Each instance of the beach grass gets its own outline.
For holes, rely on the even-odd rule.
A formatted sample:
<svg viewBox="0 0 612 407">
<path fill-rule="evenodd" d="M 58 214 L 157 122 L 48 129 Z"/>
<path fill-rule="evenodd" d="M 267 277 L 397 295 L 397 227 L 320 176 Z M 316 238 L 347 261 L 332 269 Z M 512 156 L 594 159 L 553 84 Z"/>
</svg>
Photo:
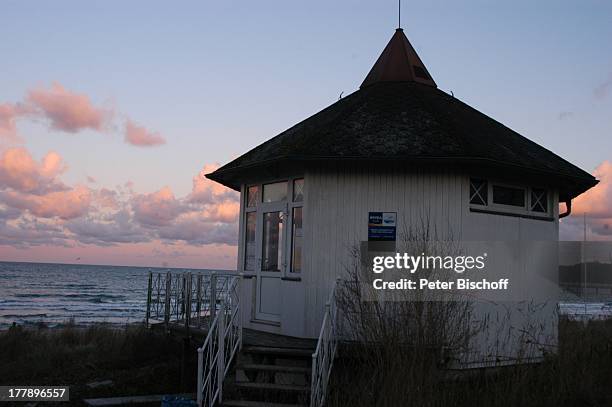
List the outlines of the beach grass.
<svg viewBox="0 0 612 407">
<path fill-rule="evenodd" d="M 149 330 L 140 324 L 121 327 L 99 324 L 87 327 L 79 327 L 70 322 L 61 327 L 49 329 L 42 325 L 35 328 L 14 327 L 0 333 L 0 385 L 70 385 L 70 400 L 86 398 L 156 394 L 171 394 L 194 391 L 197 368 L 196 362 L 197 356 L 194 342 L 187 343 L 181 338 Z M 113 384 L 87 385 L 96 382 L 109 382 Z"/>
<path fill-rule="evenodd" d="M 526 363 L 495 369 L 476 369 L 457 375 L 451 375 L 435 367 L 435 360 L 423 354 L 400 353 L 391 349 L 379 352 L 379 357 L 386 358 L 380 365 L 385 365 L 386 369 L 373 369 L 372 359 L 362 359 L 357 355 L 346 355 L 335 363 L 327 405 L 336 407 L 343 406 L 417 406 L 422 407 L 435 406 L 482 407 L 503 406 L 612 406 L 612 320 L 602 321 L 591 321 L 587 324 L 575 321 L 561 320 L 559 327 L 559 346 L 540 363 Z"/>
<path fill-rule="evenodd" d="M 335 364 L 329 389 L 328 406 L 569 406 L 612 406 L 612 321 L 592 321 L 587 324 L 563 320 L 559 324 L 559 347 L 538 364 L 524 364 L 496 369 L 473 370 L 468 374 L 452 376 L 436 368 L 435 362 L 425 354 L 417 355 L 389 350 L 385 369 L 374 370 L 357 357 L 344 355 Z M 62 327 L 49 329 L 43 325 L 33 328 L 14 327 L 0 333 L 0 385 L 69 385 L 71 402 L 76 405 L 84 398 L 155 394 L 175 394 L 181 392 L 194 392 L 196 375 L 196 342 L 185 343 L 182 338 L 147 329 L 138 324 L 119 328 L 103 324 L 81 327 L 69 323 Z M 113 384 L 91 388 L 87 383 L 109 381 Z"/>
</svg>

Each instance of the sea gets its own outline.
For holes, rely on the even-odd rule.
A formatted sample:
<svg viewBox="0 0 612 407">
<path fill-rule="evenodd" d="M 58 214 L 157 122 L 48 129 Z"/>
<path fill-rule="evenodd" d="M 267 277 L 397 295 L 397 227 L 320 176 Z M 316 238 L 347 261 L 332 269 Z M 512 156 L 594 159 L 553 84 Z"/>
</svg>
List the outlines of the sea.
<svg viewBox="0 0 612 407">
<path fill-rule="evenodd" d="M 98 323 L 120 325 L 144 321 L 145 316 L 148 276 L 149 271 L 198 272 L 211 270 L 94 265 L 0 262 L 0 330 L 6 329 L 14 323 L 20 325 L 44 325 L 52 327 L 64 324 L 71 320 L 78 325 L 87 325 Z"/>
<path fill-rule="evenodd" d="M 148 276 L 148 271 L 159 272 L 199 272 L 212 270 L 93 265 L 35 263 L 0 262 L 0 330 L 6 329 L 13 324 L 34 326 L 42 324 L 49 327 L 61 325 L 71 321 L 79 325 L 87 325 L 98 323 L 120 325 L 144 321 L 145 316 Z M 612 300 L 583 302 L 573 298 L 559 303 L 559 314 L 566 315 L 572 319 L 587 320 L 612 318 Z"/>
</svg>

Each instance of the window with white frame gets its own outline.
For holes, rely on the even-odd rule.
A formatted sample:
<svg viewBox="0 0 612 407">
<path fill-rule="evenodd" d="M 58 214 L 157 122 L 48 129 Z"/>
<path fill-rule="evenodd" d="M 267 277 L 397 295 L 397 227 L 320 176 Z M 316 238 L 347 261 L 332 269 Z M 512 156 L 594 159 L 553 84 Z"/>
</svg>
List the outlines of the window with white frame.
<svg viewBox="0 0 612 407">
<path fill-rule="evenodd" d="M 470 207 L 478 211 L 484 210 L 494 212 L 523 215 L 528 215 L 538 217 L 550 215 L 551 207 L 549 203 L 550 195 L 549 190 L 545 188 L 504 183 L 473 177 L 470 181 L 469 199 Z"/>
<path fill-rule="evenodd" d="M 280 271 L 286 275 L 299 276 L 302 270 L 303 248 L 303 224 L 304 178 L 290 178 L 280 181 L 250 185 L 245 186 L 244 209 L 244 259 L 243 266 L 245 271 L 256 271 L 258 267 L 257 260 L 261 259 L 260 270 L 265 271 Z M 269 210 L 269 205 L 282 205 L 282 212 L 277 209 Z M 281 220 L 271 219 L 271 216 L 278 216 Z M 286 257 L 285 264 L 282 260 L 282 256 Z M 263 228 L 258 232 L 257 227 Z M 286 255 L 283 255 L 286 247 Z"/>
<path fill-rule="evenodd" d="M 291 217 L 292 221 L 291 236 L 291 246 L 290 273 L 301 273 L 302 269 L 303 228 L 303 209 L 304 187 L 304 179 L 295 179 L 293 182 L 293 188 L 291 208 Z"/>
<path fill-rule="evenodd" d="M 247 190 L 245 202 L 245 229 L 244 245 L 245 249 L 244 253 L 244 271 L 255 271 L 257 258 L 256 247 L 256 235 L 257 213 L 257 205 L 259 198 L 259 186 L 256 185 L 247 187 Z"/>
</svg>

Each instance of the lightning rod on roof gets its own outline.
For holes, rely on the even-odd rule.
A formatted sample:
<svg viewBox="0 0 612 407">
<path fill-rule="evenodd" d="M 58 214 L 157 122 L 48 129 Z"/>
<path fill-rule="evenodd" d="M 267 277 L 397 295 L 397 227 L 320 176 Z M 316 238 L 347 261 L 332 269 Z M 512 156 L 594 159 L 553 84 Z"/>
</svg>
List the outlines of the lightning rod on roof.
<svg viewBox="0 0 612 407">
<path fill-rule="evenodd" d="M 398 0 L 398 28 L 401 28 L 401 0 Z"/>
</svg>

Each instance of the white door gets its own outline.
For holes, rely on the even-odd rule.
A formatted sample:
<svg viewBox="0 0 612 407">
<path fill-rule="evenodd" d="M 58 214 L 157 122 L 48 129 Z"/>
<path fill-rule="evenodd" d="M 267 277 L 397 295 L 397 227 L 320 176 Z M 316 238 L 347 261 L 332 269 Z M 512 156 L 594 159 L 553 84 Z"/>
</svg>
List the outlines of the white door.
<svg viewBox="0 0 612 407">
<path fill-rule="evenodd" d="M 256 289 L 256 319 L 274 322 L 280 322 L 280 300 L 281 278 L 286 266 L 287 218 L 287 202 L 271 202 L 269 203 L 261 203 L 261 209 L 258 213 L 258 226 L 257 241 L 258 259 L 256 267 L 257 284 Z"/>
</svg>

